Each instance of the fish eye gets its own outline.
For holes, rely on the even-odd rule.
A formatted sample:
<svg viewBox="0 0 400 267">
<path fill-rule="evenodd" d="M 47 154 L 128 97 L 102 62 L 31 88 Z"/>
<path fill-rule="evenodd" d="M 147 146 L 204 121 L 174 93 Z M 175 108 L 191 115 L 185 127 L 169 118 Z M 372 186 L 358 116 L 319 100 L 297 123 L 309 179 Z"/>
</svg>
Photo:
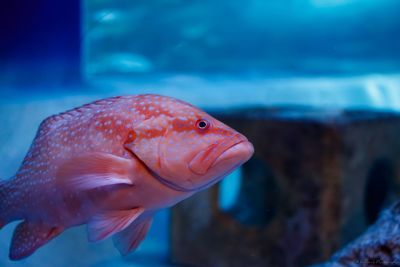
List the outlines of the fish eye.
<svg viewBox="0 0 400 267">
<path fill-rule="evenodd" d="M 210 125 L 209 121 L 205 119 L 199 119 L 196 123 L 197 130 L 198 129 L 202 131 L 204 131 L 208 129 Z"/>
</svg>

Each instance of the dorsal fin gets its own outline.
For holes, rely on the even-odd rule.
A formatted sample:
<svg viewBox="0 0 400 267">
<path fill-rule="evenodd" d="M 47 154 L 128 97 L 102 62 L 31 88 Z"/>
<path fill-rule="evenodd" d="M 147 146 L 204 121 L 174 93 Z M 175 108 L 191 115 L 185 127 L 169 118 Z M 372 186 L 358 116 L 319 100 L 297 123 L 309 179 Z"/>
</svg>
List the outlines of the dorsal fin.
<svg viewBox="0 0 400 267">
<path fill-rule="evenodd" d="M 79 107 L 62 112 L 58 114 L 52 115 L 48 117 L 42 121 L 39 127 L 39 132 L 47 132 L 54 124 L 74 116 L 78 115 L 87 110 L 90 110 L 100 106 L 112 104 L 119 100 L 128 98 L 126 97 L 128 96 L 115 96 L 117 97 L 113 97 L 99 100 L 86 104 L 83 105 Z"/>
</svg>

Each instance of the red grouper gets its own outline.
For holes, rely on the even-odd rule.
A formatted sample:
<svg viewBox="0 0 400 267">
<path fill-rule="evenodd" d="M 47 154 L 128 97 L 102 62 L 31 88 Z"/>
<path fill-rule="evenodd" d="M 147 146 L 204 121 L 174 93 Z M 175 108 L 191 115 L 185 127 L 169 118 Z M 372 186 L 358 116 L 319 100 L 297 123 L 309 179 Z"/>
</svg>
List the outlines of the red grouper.
<svg viewBox="0 0 400 267">
<path fill-rule="evenodd" d="M 10 259 L 15 260 L 25 258 L 69 227 L 87 224 L 88 240 L 93 242 L 102 240 L 112 236 L 115 245 L 123 256 L 136 249 L 144 238 L 151 224 L 154 213 L 160 209 L 170 207 L 199 191 L 211 186 L 250 158 L 254 151 L 252 144 L 241 134 L 197 108 L 187 103 L 170 97 L 149 94 L 143 95 L 115 97 L 97 101 L 69 111 L 45 119 L 41 124 L 32 145 L 16 175 L 0 184 L 0 226 L 16 220 L 22 220 L 15 229 L 9 253 Z"/>
</svg>

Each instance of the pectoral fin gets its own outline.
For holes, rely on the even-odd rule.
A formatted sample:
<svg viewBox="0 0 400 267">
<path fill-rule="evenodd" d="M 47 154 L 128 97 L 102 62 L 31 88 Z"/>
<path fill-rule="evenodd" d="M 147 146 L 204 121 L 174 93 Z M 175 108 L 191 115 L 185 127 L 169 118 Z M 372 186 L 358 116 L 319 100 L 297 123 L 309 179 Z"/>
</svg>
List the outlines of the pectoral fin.
<svg viewBox="0 0 400 267">
<path fill-rule="evenodd" d="M 150 227 L 152 222 L 152 218 L 148 218 L 137 223 L 135 222 L 131 224 L 131 225 L 121 232 L 117 234 L 113 237 L 114 246 L 118 249 L 121 254 L 125 256 L 126 255 L 138 247 L 145 237 Z"/>
<path fill-rule="evenodd" d="M 60 227 L 53 227 L 39 223 L 32 223 L 24 221 L 17 226 L 14 232 L 10 249 L 9 256 L 11 260 L 18 260 L 26 257 L 34 253 L 37 249 L 45 244 L 58 235 L 64 230 Z"/>
<path fill-rule="evenodd" d="M 123 230 L 127 227 L 134 221 L 144 212 L 144 208 L 135 208 L 135 209 L 115 211 L 111 211 L 94 216 L 89 222 L 87 227 L 89 241 L 94 242 L 103 240 L 114 234 L 115 234 Z"/>
<path fill-rule="evenodd" d="M 74 158 L 61 165 L 57 173 L 56 180 L 57 178 L 58 183 L 74 189 L 83 190 L 88 190 L 103 186 L 123 184 L 128 185 L 133 185 L 132 177 L 135 172 L 136 163 L 134 159 L 127 159 L 110 154 L 104 153 L 92 153 L 83 156 Z"/>
</svg>

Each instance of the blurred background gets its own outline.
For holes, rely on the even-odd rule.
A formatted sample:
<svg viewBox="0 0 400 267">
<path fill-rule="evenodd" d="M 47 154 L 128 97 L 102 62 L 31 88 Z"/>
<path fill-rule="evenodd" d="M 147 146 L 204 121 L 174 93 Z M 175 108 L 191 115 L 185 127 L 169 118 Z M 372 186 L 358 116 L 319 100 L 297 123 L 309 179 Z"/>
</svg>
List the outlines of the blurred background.
<svg viewBox="0 0 400 267">
<path fill-rule="evenodd" d="M 0 109 L 0 156 L 3 160 L 0 166 L 0 177 L 8 178 L 16 172 L 33 138 L 40 121 L 48 116 L 96 99 L 117 95 L 148 93 L 157 93 L 177 97 L 205 109 L 229 110 L 233 108 L 258 106 L 265 107 L 300 106 L 340 109 L 360 108 L 364 109 L 398 111 L 400 106 L 400 2 L 396 0 L 251 0 L 216 1 L 206 0 L 112 0 L 39 0 L 35 1 L 15 0 L 0 3 Z M 8 248 L 14 224 L 6 226 L 0 233 L 0 266 L 173 266 L 168 264 L 169 242 L 169 211 L 162 211 L 157 216 L 148 238 L 134 255 L 121 259 L 109 240 L 98 244 L 87 244 L 84 228 L 80 227 L 69 230 L 26 260 L 14 263 L 7 260 Z M 238 191 L 239 170 L 224 181 L 221 205 L 228 208 Z"/>
</svg>

